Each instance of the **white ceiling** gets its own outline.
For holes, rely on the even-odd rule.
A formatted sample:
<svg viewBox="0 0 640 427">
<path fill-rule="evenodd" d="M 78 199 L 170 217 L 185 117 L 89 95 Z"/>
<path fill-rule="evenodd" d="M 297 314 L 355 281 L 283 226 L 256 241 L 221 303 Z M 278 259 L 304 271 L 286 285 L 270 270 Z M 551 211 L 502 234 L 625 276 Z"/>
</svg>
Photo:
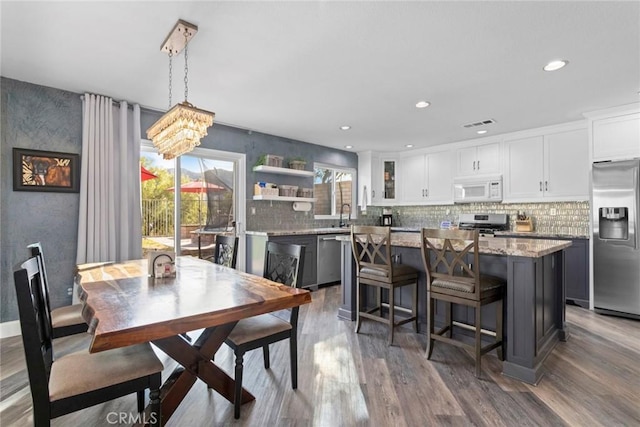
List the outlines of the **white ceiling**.
<svg viewBox="0 0 640 427">
<path fill-rule="evenodd" d="M 215 112 L 217 122 L 336 148 L 353 145 L 353 150 L 406 150 L 405 144 L 414 144 L 416 148 L 476 138 L 476 129 L 464 129 L 463 124 L 491 118 L 498 122 L 486 127 L 490 135 L 583 119 L 581 113 L 640 101 L 640 2 L 536 2 L 508 1 L 444 2 L 432 1 L 414 2 L 206 2 L 202 1 L 158 2 L 14 2 L 1 1 L 1 76 L 71 91 L 97 93 L 163 110 L 168 108 L 168 58 L 159 47 L 179 18 L 197 24 L 199 31 L 189 46 L 189 101 L 198 107 Z M 183 100 L 183 54 L 174 59 L 173 103 Z M 542 71 L 542 65 L 558 57 L 571 61 L 564 69 L 551 73 Z M 421 99 L 433 103 L 421 111 L 413 105 Z M 349 131 L 338 130 L 343 123 L 353 126 Z"/>
</svg>

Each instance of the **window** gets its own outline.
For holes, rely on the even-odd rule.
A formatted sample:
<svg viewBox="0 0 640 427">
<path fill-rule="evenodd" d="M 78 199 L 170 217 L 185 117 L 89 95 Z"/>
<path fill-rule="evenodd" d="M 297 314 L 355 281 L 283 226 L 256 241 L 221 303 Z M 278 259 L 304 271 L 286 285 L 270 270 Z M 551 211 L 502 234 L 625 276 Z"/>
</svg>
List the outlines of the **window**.
<svg viewBox="0 0 640 427">
<path fill-rule="evenodd" d="M 315 176 L 314 180 L 315 214 L 315 219 L 323 219 L 338 218 L 342 215 L 345 220 L 350 217 L 355 219 L 356 205 L 356 191 L 357 187 L 355 181 L 356 173 L 356 169 L 339 167 L 318 163 L 314 163 Z"/>
</svg>

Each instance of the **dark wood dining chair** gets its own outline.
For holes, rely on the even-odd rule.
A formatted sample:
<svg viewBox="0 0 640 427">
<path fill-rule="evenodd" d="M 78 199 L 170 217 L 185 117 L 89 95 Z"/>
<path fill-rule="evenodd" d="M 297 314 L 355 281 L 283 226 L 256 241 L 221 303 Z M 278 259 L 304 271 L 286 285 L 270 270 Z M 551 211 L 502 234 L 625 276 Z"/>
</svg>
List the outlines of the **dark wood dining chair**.
<svg viewBox="0 0 640 427">
<path fill-rule="evenodd" d="M 278 312 L 265 314 L 240 320 L 236 325 L 225 342 L 234 352 L 236 361 L 235 366 L 234 417 L 239 419 L 242 392 L 243 358 L 246 352 L 262 347 L 265 370 L 270 368 L 269 351 L 269 344 L 288 339 L 289 340 L 292 388 L 297 390 L 297 326 L 299 307 L 295 307 L 289 310 L 282 310 Z M 267 242 L 265 256 L 263 277 L 288 286 L 299 288 L 302 282 L 305 250 L 305 246 Z"/>
<path fill-rule="evenodd" d="M 236 263 L 238 247 L 238 237 L 232 236 L 216 235 L 214 251 L 214 255 L 204 258 L 206 259 L 220 265 L 222 265 L 236 269 Z"/>
<path fill-rule="evenodd" d="M 43 274 L 38 257 L 33 257 L 22 264 L 21 268 L 14 272 L 14 277 L 23 342 L 33 404 L 34 426 L 50 426 L 50 420 L 63 415 L 133 393 L 137 393 L 138 411 L 144 411 L 145 390 L 150 389 L 151 411 L 147 419 L 154 425 L 160 425 L 160 403 L 159 392 L 163 366 L 149 344 L 138 345 L 91 354 L 87 350 L 69 354 L 53 360 L 52 328 L 49 313 L 46 306 L 42 283 Z"/>
<path fill-rule="evenodd" d="M 480 267 L 478 246 L 479 238 L 479 230 L 447 230 L 422 228 L 421 233 L 422 256 L 427 274 L 427 315 L 428 323 L 426 355 L 430 360 L 435 340 L 470 349 L 475 354 L 475 377 L 481 377 L 481 356 L 496 348 L 499 359 L 503 361 L 503 300 L 505 281 L 499 278 L 480 274 Z M 460 304 L 475 308 L 474 345 L 453 338 L 452 304 Z M 496 302 L 496 335 L 492 343 L 482 346 L 482 306 Z M 445 326 L 436 332 L 434 325 L 435 313 L 435 303 L 438 299 L 445 302 Z"/>
<path fill-rule="evenodd" d="M 32 257 L 38 257 L 41 267 L 41 280 L 45 297 L 45 304 L 50 313 L 51 321 L 53 330 L 52 337 L 57 338 L 87 332 L 88 326 L 82 315 L 83 304 L 75 304 L 64 306 L 51 310 L 49 298 L 48 278 L 46 268 L 41 242 L 37 242 L 27 246 Z"/>
<path fill-rule="evenodd" d="M 353 225 L 351 231 L 351 239 L 353 255 L 356 263 L 356 277 L 357 281 L 356 302 L 356 320 L 355 333 L 359 332 L 362 318 L 373 320 L 388 325 L 388 343 L 390 346 L 393 342 L 395 328 L 404 324 L 413 322 L 415 332 L 418 331 L 417 305 L 418 297 L 417 283 L 418 279 L 418 271 L 411 266 L 393 263 L 391 258 L 390 227 L 374 226 L 357 226 Z M 396 321 L 396 289 L 409 285 L 412 285 L 412 307 L 408 316 Z M 368 308 L 362 295 L 367 287 L 374 287 L 377 291 L 377 299 L 374 307 Z M 383 289 L 387 290 L 388 302 L 383 302 Z M 388 317 L 384 317 L 383 307 L 388 307 Z"/>
</svg>

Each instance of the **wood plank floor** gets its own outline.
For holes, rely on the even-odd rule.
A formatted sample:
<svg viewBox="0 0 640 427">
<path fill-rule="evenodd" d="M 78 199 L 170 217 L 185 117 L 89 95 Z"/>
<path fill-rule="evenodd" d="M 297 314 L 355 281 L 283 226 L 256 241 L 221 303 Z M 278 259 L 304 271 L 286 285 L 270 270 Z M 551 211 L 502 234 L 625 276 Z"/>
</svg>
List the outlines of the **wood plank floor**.
<svg viewBox="0 0 640 427">
<path fill-rule="evenodd" d="M 271 370 L 263 370 L 261 351 L 250 352 L 245 358 L 245 387 L 256 396 L 256 401 L 243 406 L 240 421 L 233 420 L 233 406 L 198 381 L 167 426 L 211 426 L 236 425 L 259 426 L 433 426 L 445 425 L 512 426 L 640 426 L 640 322 L 599 315 L 578 307 L 568 306 L 567 314 L 570 337 L 569 342 L 560 343 L 546 361 L 547 372 L 538 386 L 529 386 L 502 376 L 500 360 L 491 355 L 483 357 L 483 379 L 475 379 L 472 356 L 459 348 L 436 342 L 431 362 L 424 357 L 425 335 L 413 333 L 410 326 L 398 332 L 394 346 L 388 347 L 385 326 L 364 321 L 359 334 L 354 334 L 352 322 L 339 320 L 336 315 L 340 299 L 340 286 L 332 286 L 313 293 L 313 303 L 301 308 L 299 338 L 299 388 L 294 392 L 290 387 L 288 347 L 285 342 L 271 347 Z M 0 423 L 3 427 L 32 425 L 31 400 L 20 337 L 0 340 Z M 110 412 L 135 413 L 135 395 L 52 420 L 52 426 L 108 426 L 107 417 Z M 88 335 L 57 339 L 54 349 L 58 355 L 88 346 Z M 233 376 L 233 354 L 224 346 L 216 356 L 216 362 Z M 165 376 L 170 373 L 175 364 L 158 351 L 165 365 Z"/>
</svg>

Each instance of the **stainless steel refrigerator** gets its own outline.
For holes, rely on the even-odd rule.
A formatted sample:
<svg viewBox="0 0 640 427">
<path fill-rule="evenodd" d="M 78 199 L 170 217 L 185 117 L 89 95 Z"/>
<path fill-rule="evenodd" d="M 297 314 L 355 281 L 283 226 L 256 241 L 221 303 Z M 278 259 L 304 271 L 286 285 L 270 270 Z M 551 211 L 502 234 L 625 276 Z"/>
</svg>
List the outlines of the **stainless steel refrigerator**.
<svg viewBox="0 0 640 427">
<path fill-rule="evenodd" d="M 640 234 L 639 230 L 640 190 L 640 159 L 624 161 L 593 163 L 592 217 L 593 221 L 594 301 L 594 308 L 598 312 L 636 318 L 640 318 Z"/>
</svg>

